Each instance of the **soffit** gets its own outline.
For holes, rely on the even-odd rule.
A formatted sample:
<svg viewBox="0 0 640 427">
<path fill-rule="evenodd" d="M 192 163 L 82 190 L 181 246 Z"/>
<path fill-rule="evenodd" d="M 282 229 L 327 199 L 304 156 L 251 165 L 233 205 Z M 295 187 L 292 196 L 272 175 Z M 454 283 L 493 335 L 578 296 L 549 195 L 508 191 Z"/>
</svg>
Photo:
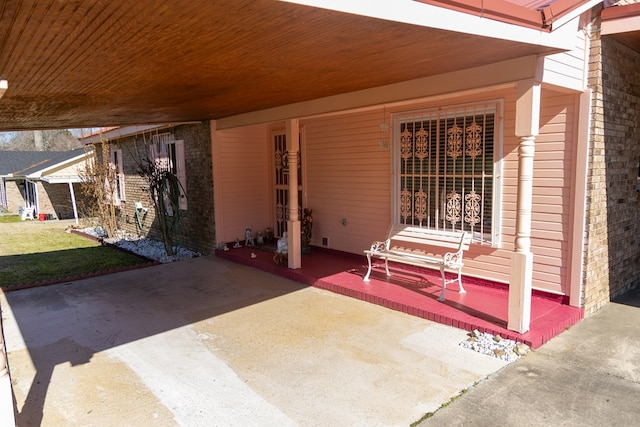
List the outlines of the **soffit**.
<svg viewBox="0 0 640 427">
<path fill-rule="evenodd" d="M 609 7 L 604 9 L 601 16 L 601 21 L 603 35 L 609 35 L 635 51 L 640 52 L 640 3 Z"/>
<path fill-rule="evenodd" d="M 0 6 L 0 75 L 10 86 L 0 101 L 0 130 L 90 127 L 215 119 L 464 69 L 524 56 L 551 53 L 551 48 L 405 24 L 277 1 L 259 0 L 201 0 L 161 2 L 154 0 L 80 0 L 60 2 L 26 0 L 19 2 L 2 2 Z"/>
</svg>

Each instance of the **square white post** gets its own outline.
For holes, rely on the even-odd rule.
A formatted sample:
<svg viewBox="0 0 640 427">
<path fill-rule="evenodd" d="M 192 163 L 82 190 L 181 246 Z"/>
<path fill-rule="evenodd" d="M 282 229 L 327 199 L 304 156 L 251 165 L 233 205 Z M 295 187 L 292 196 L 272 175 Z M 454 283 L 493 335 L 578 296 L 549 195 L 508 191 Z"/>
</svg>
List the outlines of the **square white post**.
<svg viewBox="0 0 640 427">
<path fill-rule="evenodd" d="M 287 223 L 288 239 L 288 267 L 291 269 L 297 269 L 301 268 L 301 223 L 299 217 L 298 206 L 299 202 L 298 197 L 298 168 L 300 144 L 299 137 L 299 119 L 289 119 L 286 124 L 286 142 L 288 155 L 289 171 L 289 219 Z"/>
</svg>

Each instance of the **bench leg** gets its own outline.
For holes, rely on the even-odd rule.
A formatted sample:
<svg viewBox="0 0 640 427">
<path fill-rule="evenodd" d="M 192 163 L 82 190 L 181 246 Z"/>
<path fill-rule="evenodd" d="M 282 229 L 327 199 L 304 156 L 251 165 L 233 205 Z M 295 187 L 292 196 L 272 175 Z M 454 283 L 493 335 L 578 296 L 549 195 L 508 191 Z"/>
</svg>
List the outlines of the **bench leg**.
<svg viewBox="0 0 640 427">
<path fill-rule="evenodd" d="M 371 254 L 367 254 L 368 266 L 368 270 L 366 274 L 363 279 L 363 281 L 369 281 L 369 277 L 372 269 L 371 256 Z"/>
<path fill-rule="evenodd" d="M 440 268 L 442 280 L 442 288 L 438 301 L 442 302 L 445 301 L 446 281 L 445 273 L 445 269 L 444 265 L 441 265 Z"/>
<path fill-rule="evenodd" d="M 461 294 L 465 294 L 466 292 L 466 291 L 463 287 L 461 279 L 461 268 L 459 268 L 458 271 L 458 277 L 457 279 L 459 287 L 459 293 Z"/>
<path fill-rule="evenodd" d="M 438 299 L 438 301 L 445 301 L 445 297 L 446 285 L 448 283 L 445 276 L 445 267 L 442 265 L 440 268 L 442 279 L 442 290 Z M 463 287 L 461 279 L 461 268 L 459 268 L 458 271 L 458 275 L 457 280 L 452 280 L 452 282 L 457 281 L 459 288 L 459 293 L 465 295 L 466 291 Z"/>
</svg>

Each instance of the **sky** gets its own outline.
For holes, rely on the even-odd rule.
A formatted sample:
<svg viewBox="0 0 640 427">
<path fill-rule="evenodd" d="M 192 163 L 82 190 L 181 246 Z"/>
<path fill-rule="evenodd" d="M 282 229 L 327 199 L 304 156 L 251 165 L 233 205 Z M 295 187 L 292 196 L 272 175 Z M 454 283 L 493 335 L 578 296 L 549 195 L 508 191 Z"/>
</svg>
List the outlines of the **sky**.
<svg viewBox="0 0 640 427">
<path fill-rule="evenodd" d="M 95 131 L 99 130 L 101 128 L 74 128 L 68 130 L 77 138 L 81 137 L 84 134 L 88 134 Z M 14 137 L 15 132 L 0 132 L 0 144 L 8 142 Z"/>
</svg>

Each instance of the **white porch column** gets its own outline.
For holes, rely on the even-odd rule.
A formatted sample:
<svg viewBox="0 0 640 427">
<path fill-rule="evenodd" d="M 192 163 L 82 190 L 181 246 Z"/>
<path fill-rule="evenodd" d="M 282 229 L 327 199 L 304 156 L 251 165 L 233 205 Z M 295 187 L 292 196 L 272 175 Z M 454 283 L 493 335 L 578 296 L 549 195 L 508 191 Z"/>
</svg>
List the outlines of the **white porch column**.
<svg viewBox="0 0 640 427">
<path fill-rule="evenodd" d="M 540 85 L 538 81 L 529 80 L 518 83 L 516 89 L 517 96 L 516 105 L 516 112 L 515 133 L 520 139 L 518 151 L 518 178 L 516 224 L 516 233 L 514 249 L 511 260 L 508 315 L 508 329 L 522 333 L 527 332 L 530 328 L 533 258 L 531 251 L 531 232 L 534 154 L 535 150 L 535 138 L 538 134 L 539 130 L 540 96 Z"/>
<path fill-rule="evenodd" d="M 72 204 L 72 206 L 74 214 L 75 223 L 79 225 L 78 216 L 75 195 L 72 181 L 68 183 Z"/>
<path fill-rule="evenodd" d="M 286 142 L 288 155 L 289 173 L 289 219 L 287 223 L 288 239 L 288 267 L 291 269 L 297 269 L 301 268 L 301 223 L 299 219 L 298 204 L 298 180 L 297 167 L 299 156 L 300 145 L 299 138 L 299 119 L 291 119 L 286 121 Z"/>
</svg>

